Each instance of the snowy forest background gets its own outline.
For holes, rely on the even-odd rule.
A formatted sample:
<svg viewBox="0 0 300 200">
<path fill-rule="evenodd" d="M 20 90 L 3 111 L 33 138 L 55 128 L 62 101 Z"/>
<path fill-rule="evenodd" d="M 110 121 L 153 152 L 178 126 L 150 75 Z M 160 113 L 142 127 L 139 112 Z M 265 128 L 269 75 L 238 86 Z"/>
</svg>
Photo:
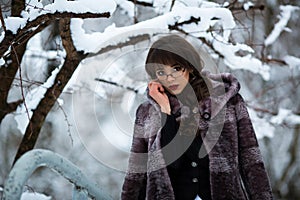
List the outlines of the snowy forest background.
<svg viewBox="0 0 300 200">
<path fill-rule="evenodd" d="M 67 158 L 80 168 L 90 179 L 95 181 L 115 199 L 119 199 L 128 157 L 136 108 L 144 99 L 144 93 L 147 83 L 147 78 L 143 66 L 148 48 L 157 38 L 170 33 L 180 34 L 192 43 L 199 51 L 205 61 L 205 68 L 213 72 L 231 72 L 238 78 L 242 85 L 241 93 L 245 98 L 255 128 L 276 199 L 300 199 L 300 138 L 300 79 L 299 0 L 217 0 L 213 1 L 197 0 L 180 1 L 176 0 L 79 0 L 75 1 L 57 0 L 1 0 L 0 69 L 0 198 L 5 180 L 15 161 L 26 152 L 34 148 L 49 149 Z M 40 199 L 71 199 L 72 184 L 47 168 L 40 168 L 29 179 L 24 189 L 23 200 L 26 196 L 40 193 Z"/>
</svg>

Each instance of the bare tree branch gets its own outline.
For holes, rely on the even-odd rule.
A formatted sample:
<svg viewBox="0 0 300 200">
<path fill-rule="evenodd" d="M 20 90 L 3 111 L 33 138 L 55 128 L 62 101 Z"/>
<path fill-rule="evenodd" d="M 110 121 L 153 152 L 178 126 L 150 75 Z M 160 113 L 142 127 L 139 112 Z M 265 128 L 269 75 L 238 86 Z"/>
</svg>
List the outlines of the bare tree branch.
<svg viewBox="0 0 300 200">
<path fill-rule="evenodd" d="M 0 20 L 4 31 L 6 31 L 6 28 L 3 16 L 2 12 L 2 8 L 0 5 Z"/>
<path fill-rule="evenodd" d="M 17 60 L 21 63 L 23 55 L 25 51 L 26 45 L 28 41 L 32 36 L 41 31 L 51 23 L 55 20 L 62 18 L 62 19 L 71 17 L 74 18 L 90 18 L 109 17 L 110 13 L 107 12 L 98 14 L 88 13 L 68 13 L 66 12 L 60 13 L 46 14 L 39 17 L 32 21 L 27 23 L 25 27 L 21 29 L 15 34 L 10 31 L 6 31 L 4 39 L 0 42 L 0 57 L 3 57 L 4 53 L 8 52 L 9 47 L 13 46 L 17 54 L 8 53 L 5 57 L 7 67 L 0 67 L 0 78 L 1 82 L 0 95 L 0 123 L 5 116 L 5 115 L 13 111 L 7 106 L 7 96 L 12 84 L 16 73 L 19 67 Z M 16 8 L 13 9 L 17 16 L 17 10 L 23 7 L 18 4 L 12 6 L 18 6 L 18 9 Z"/>
<path fill-rule="evenodd" d="M 290 159 L 288 163 L 284 169 L 282 174 L 280 178 L 276 184 L 275 189 L 276 187 L 279 191 L 282 189 L 283 185 L 287 184 L 287 182 L 286 180 L 292 168 L 296 163 L 297 158 L 298 154 L 298 146 L 300 134 L 299 135 L 300 125 L 299 125 L 295 127 L 294 134 L 290 147 L 288 151 L 290 155 Z"/>
<path fill-rule="evenodd" d="M 122 42 L 115 45 L 109 45 L 101 49 L 96 53 L 91 53 L 87 56 L 90 57 L 91 57 L 105 53 L 110 51 L 131 45 L 134 45 L 138 43 L 143 41 L 150 40 L 150 35 L 148 34 L 143 34 L 135 36 L 134 36 L 127 38 L 129 39 L 125 41 L 127 42 Z"/>
<path fill-rule="evenodd" d="M 137 5 L 139 5 L 149 7 L 153 7 L 153 3 L 144 2 L 142 1 L 133 0 L 129 0 L 127 1 L 133 2 Z"/>
<path fill-rule="evenodd" d="M 67 53 L 65 61 L 60 71 L 57 75 L 55 79 L 54 84 L 49 88 L 45 94 L 43 99 L 39 103 L 37 107 L 33 112 L 30 122 L 32 125 L 32 129 L 28 125 L 26 131 L 15 157 L 14 164 L 18 158 L 28 151 L 33 149 L 38 137 L 43 124 L 47 115 L 57 100 L 69 80 L 78 66 L 82 59 L 86 57 L 82 52 L 77 52 L 72 40 L 71 36 L 70 25 L 70 18 L 60 20 L 60 34 L 62 39 L 63 45 Z"/>
<path fill-rule="evenodd" d="M 138 93 L 138 90 L 131 87 L 125 86 L 118 83 L 106 80 L 105 79 L 95 78 L 95 80 L 101 82 L 113 85 L 118 87 L 132 91 L 136 93 Z"/>
<path fill-rule="evenodd" d="M 172 0 L 171 5 L 169 11 L 173 11 L 172 10 L 175 4 L 175 0 Z"/>
<path fill-rule="evenodd" d="M 109 12 L 99 13 L 93 14 L 95 13 L 78 13 L 62 12 L 57 12 L 55 13 L 49 13 L 42 15 L 38 17 L 34 20 L 27 23 L 26 26 L 21 29 L 18 30 L 16 34 L 14 34 L 10 31 L 6 31 L 4 39 L 1 41 L 0 46 L 0 57 L 3 57 L 4 53 L 9 49 L 10 45 L 14 43 L 18 43 L 18 41 L 23 40 L 21 41 L 27 40 L 34 34 L 38 32 L 31 29 L 34 28 L 38 28 L 42 26 L 39 30 L 48 25 L 55 20 L 59 19 L 70 18 L 99 18 L 103 17 L 106 18 L 110 17 L 110 13 Z"/>
<path fill-rule="evenodd" d="M 26 41 L 16 49 L 13 45 L 12 48 L 15 52 L 6 58 L 7 62 L 7 67 L 0 67 L 0 78 L 1 82 L 0 93 L 0 123 L 7 114 L 13 112 L 17 107 L 23 100 L 21 100 L 11 103 L 7 103 L 7 99 L 8 95 L 10 89 L 15 76 L 20 66 L 19 64 L 21 63 L 26 47 L 27 41 Z M 24 0 L 20 0 L 16 2 L 13 0 L 11 6 L 12 4 L 12 16 L 19 16 L 22 10 L 25 6 L 25 2 Z M 7 37 L 8 41 L 3 42 L 9 45 L 10 41 L 8 40 L 13 40 L 13 36 L 10 31 Z M 0 49 L 2 49 L 2 43 L 1 41 Z"/>
</svg>

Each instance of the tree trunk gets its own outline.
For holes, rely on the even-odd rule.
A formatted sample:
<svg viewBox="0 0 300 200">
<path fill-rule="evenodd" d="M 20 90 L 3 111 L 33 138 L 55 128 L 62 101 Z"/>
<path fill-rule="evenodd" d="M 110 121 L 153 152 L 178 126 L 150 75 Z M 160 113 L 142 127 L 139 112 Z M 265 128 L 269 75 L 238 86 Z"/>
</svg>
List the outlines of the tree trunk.
<svg viewBox="0 0 300 200">
<path fill-rule="evenodd" d="M 86 55 L 82 53 L 76 51 L 71 37 L 70 26 L 70 19 L 61 19 L 59 24 L 60 28 L 60 34 L 62 39 L 63 45 L 67 53 L 65 61 L 60 71 L 57 75 L 53 85 L 47 91 L 43 98 L 40 102 L 37 107 L 34 111 L 30 121 L 26 129 L 26 131 L 18 150 L 15 158 L 14 163 L 25 153 L 33 149 L 35 145 L 39 135 L 41 129 L 47 115 L 50 111 L 53 106 L 71 77 L 78 66 L 82 59 L 84 59 Z"/>
</svg>

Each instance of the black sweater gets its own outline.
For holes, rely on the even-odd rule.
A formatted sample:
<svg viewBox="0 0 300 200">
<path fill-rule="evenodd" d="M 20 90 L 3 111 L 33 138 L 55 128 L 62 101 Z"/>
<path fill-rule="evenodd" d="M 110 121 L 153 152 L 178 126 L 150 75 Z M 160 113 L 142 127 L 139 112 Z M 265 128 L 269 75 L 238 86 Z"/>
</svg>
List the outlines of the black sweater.
<svg viewBox="0 0 300 200">
<path fill-rule="evenodd" d="M 199 195 L 202 200 L 210 200 L 211 198 L 210 192 L 209 169 L 209 160 L 207 155 L 200 159 L 198 155 L 199 155 L 199 151 L 202 144 L 202 140 L 200 135 L 194 136 L 180 135 L 178 132 L 180 123 L 176 121 L 176 118 L 174 114 L 168 115 L 163 114 L 162 121 L 163 126 L 162 130 L 161 139 L 161 144 L 164 157 L 165 160 L 168 165 L 167 168 L 172 185 L 175 195 L 176 199 L 193 200 L 195 199 L 196 195 Z"/>
</svg>

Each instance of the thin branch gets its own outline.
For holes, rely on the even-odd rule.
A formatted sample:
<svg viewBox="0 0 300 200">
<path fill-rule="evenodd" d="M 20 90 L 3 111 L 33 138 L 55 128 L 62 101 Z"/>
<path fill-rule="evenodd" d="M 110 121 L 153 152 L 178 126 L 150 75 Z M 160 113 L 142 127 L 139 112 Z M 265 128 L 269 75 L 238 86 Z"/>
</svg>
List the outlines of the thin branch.
<svg viewBox="0 0 300 200">
<path fill-rule="evenodd" d="M 113 85 L 118 87 L 132 91 L 136 93 L 138 93 L 138 90 L 131 87 L 125 86 L 118 83 L 106 80 L 105 79 L 95 78 L 94 80 L 105 83 Z"/>
<path fill-rule="evenodd" d="M 67 124 L 68 130 L 67 130 L 69 137 L 70 137 L 72 146 L 73 146 L 74 142 L 74 140 L 72 136 L 70 127 L 73 125 L 69 122 L 67 114 L 61 105 L 59 103 L 57 98 L 57 103 L 59 108 L 62 112 L 64 116 L 65 120 Z"/>
<path fill-rule="evenodd" d="M 2 8 L 0 5 L 0 18 L 3 30 L 6 32 L 6 28 L 3 16 L 2 12 Z"/>
<path fill-rule="evenodd" d="M 144 2 L 142 1 L 133 0 L 129 0 L 127 1 L 133 2 L 137 5 L 139 5 L 147 7 L 153 7 L 153 3 Z"/>
<path fill-rule="evenodd" d="M 257 10 L 263 11 L 265 9 L 265 5 L 255 5 L 253 6 L 249 6 L 249 10 Z M 232 11 L 242 11 L 240 10 L 244 11 L 248 11 L 248 10 L 244 10 L 246 9 L 242 6 L 240 7 L 234 7 L 228 8 Z"/>
<path fill-rule="evenodd" d="M 14 41 L 14 45 L 16 49 L 19 45 L 23 45 L 23 44 L 28 42 L 28 40 L 34 36 L 36 34 L 40 32 L 45 29 L 48 25 L 50 25 L 52 21 L 48 21 L 44 23 L 39 25 L 38 28 L 37 28 L 33 30 L 28 31 L 27 33 L 23 35 L 19 35 L 15 37 L 13 41 L 11 41 L 11 46 Z M 5 55 L 6 56 L 10 55 L 9 54 L 9 53 Z"/>
<path fill-rule="evenodd" d="M 200 17 L 196 18 L 192 16 L 191 15 L 190 19 L 179 23 L 180 22 L 175 22 L 175 23 L 174 25 L 170 25 L 167 27 L 171 30 L 176 30 L 176 28 L 178 28 L 180 26 L 187 24 L 196 23 L 197 25 L 199 21 L 200 23 L 201 19 Z"/>
<path fill-rule="evenodd" d="M 4 39 L 1 41 L 0 46 L 0 57 L 3 57 L 4 53 L 9 49 L 10 45 L 16 42 L 15 37 L 18 40 L 24 37 L 25 34 L 32 33 L 25 38 L 30 38 L 32 35 L 36 33 L 49 24 L 53 21 L 58 19 L 73 18 L 83 18 L 81 19 L 90 18 L 100 18 L 102 17 L 107 18 L 111 17 L 109 12 L 99 13 L 93 14 L 95 13 L 75 13 L 65 12 L 59 13 L 61 12 L 56 12 L 54 13 L 49 13 L 42 15 L 38 17 L 32 21 L 29 21 L 24 28 L 18 30 L 16 34 L 14 34 L 10 31 L 6 31 Z M 33 31 L 32 28 L 36 29 L 36 28 L 41 26 L 42 24 L 42 27 L 37 31 Z"/>
<path fill-rule="evenodd" d="M 237 0 L 233 0 L 233 2 L 232 2 L 227 6 L 224 7 L 230 9 L 233 7 L 234 7 L 234 5 L 239 1 Z"/>
<path fill-rule="evenodd" d="M 137 9 L 138 9 L 137 6 L 137 1 L 136 0 L 132 1 L 134 2 L 134 24 L 138 23 L 137 14 L 138 14 Z"/>
<path fill-rule="evenodd" d="M 260 108 L 252 105 L 248 103 L 246 103 L 247 107 L 251 108 L 256 111 L 259 112 L 267 113 L 275 116 L 276 115 L 279 113 L 275 112 L 274 112 L 270 110 L 264 108 Z"/>
<path fill-rule="evenodd" d="M 234 0 L 234 1 L 229 4 L 230 5 L 228 5 L 224 7 L 232 11 L 242 11 L 255 10 L 261 10 L 261 11 L 265 9 L 265 5 L 261 4 L 262 5 L 250 5 L 248 9 L 249 10 L 246 10 L 244 6 L 243 7 L 243 3 L 242 6 L 236 6 L 236 4 L 242 5 L 239 2 L 238 4 L 238 0 Z"/>
<path fill-rule="evenodd" d="M 275 188 L 278 188 L 280 192 L 280 190 L 285 183 L 286 185 L 286 179 L 291 170 L 294 165 L 296 165 L 296 162 L 298 154 L 298 144 L 300 135 L 299 133 L 300 129 L 300 125 L 298 125 L 297 127 L 296 125 L 294 132 L 294 136 L 291 143 L 290 147 L 288 151 L 290 154 L 290 160 L 289 162 L 283 171 L 283 172 L 278 182 L 277 183 Z"/>
<path fill-rule="evenodd" d="M 72 40 L 70 28 L 70 19 L 60 19 L 60 33 L 62 40 L 63 45 L 66 52 L 66 57 L 63 65 L 61 69 L 58 73 L 54 81 L 54 83 L 46 92 L 43 99 L 39 103 L 34 111 L 32 116 L 30 120 L 33 126 L 33 131 L 31 132 L 30 128 L 27 126 L 25 133 L 14 160 L 14 164 L 24 153 L 33 149 L 38 138 L 41 129 L 46 117 L 62 92 L 64 88 L 72 76 L 82 59 L 83 59 L 87 56 L 81 52 L 77 52 Z"/>
<path fill-rule="evenodd" d="M 14 46 L 12 44 L 12 49 L 15 55 L 17 64 L 18 65 L 19 73 L 20 84 L 21 94 L 23 99 L 23 103 L 25 108 L 27 117 L 29 122 L 30 122 L 30 117 L 28 108 L 26 102 L 26 100 L 23 88 L 22 73 L 21 67 L 21 63 L 19 62 L 18 55 L 16 51 Z M 33 124 L 29 123 L 29 126 L 32 132 L 32 125 Z"/>
<path fill-rule="evenodd" d="M 122 42 L 115 45 L 109 45 L 99 50 L 98 52 L 94 53 L 89 53 L 88 57 L 92 57 L 95 56 L 108 52 L 112 50 L 119 49 L 130 45 L 134 45 L 138 43 L 143 41 L 150 40 L 150 35 L 148 34 L 143 34 L 141 35 L 140 35 L 129 37 L 128 38 L 125 42 Z"/>
<path fill-rule="evenodd" d="M 173 11 L 172 10 L 175 4 L 175 0 L 172 0 L 171 5 L 169 11 Z"/>
</svg>

